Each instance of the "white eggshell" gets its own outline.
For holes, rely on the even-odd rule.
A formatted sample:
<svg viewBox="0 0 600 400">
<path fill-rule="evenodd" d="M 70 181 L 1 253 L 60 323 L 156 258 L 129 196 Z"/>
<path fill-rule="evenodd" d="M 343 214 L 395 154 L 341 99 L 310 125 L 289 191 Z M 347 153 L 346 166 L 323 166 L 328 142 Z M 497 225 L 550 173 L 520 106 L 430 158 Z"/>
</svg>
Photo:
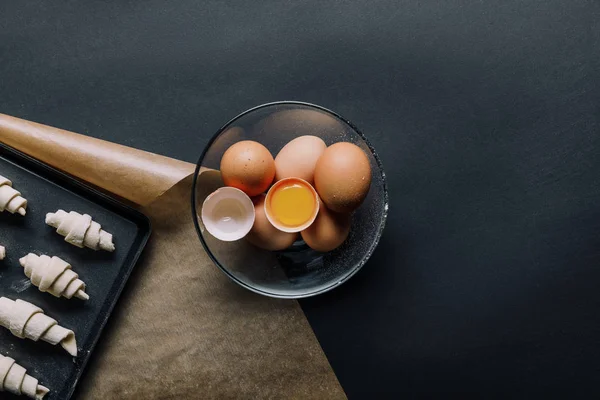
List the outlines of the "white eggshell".
<svg viewBox="0 0 600 400">
<path fill-rule="evenodd" d="M 201 214 L 202 221 L 208 232 L 216 238 L 223 241 L 233 241 L 238 240 L 246 236 L 253 226 L 255 218 L 254 207 L 251 199 L 242 191 L 236 188 L 230 187 L 222 187 L 208 196 L 203 203 Z"/>
</svg>

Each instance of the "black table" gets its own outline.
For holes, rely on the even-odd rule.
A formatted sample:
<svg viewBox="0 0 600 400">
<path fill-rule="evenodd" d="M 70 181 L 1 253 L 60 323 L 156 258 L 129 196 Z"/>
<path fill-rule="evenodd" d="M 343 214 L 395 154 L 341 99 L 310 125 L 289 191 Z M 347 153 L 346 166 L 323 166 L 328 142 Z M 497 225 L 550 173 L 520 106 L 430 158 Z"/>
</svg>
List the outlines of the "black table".
<svg viewBox="0 0 600 400">
<path fill-rule="evenodd" d="M 596 384 L 600 366 L 600 118 L 600 3 L 588 0 L 500 1 L 364 1 L 344 2 L 269 1 L 261 2 L 185 1 L 148 1 L 3 2 L 0 8 L 0 112 L 195 162 L 206 141 L 223 123 L 241 111 L 264 102 L 291 99 L 316 103 L 337 111 L 362 128 L 377 149 L 388 173 L 391 203 L 389 223 L 380 246 L 367 266 L 345 286 L 301 304 L 349 397 L 528 398 L 598 398 L 600 386 Z"/>
</svg>

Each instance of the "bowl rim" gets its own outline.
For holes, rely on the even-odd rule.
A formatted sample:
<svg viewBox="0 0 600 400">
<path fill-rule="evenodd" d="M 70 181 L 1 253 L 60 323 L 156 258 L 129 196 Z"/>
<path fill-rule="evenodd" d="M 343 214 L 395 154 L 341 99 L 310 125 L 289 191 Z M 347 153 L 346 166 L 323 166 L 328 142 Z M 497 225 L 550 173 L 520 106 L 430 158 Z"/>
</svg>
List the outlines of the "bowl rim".
<svg viewBox="0 0 600 400">
<path fill-rule="evenodd" d="M 266 103 L 253 107 L 235 116 L 217 130 L 205 146 L 197 162 L 193 178 L 191 194 L 191 204 L 192 218 L 201 243 L 212 262 L 228 277 L 242 287 L 258 294 L 273 298 L 284 299 L 298 299 L 311 297 L 328 292 L 341 285 L 358 273 L 368 261 L 377 247 L 383 234 L 387 220 L 389 205 L 389 198 L 386 175 L 379 156 L 366 136 L 352 122 L 333 111 L 322 106 L 306 102 L 290 100 L 285 100 Z M 345 276 L 326 287 L 311 292 L 298 294 L 284 294 L 274 293 L 256 288 L 240 280 L 220 263 L 212 252 L 204 239 L 197 216 L 196 199 L 196 187 L 202 162 L 208 151 L 219 136 L 236 121 L 248 114 L 264 108 L 284 105 L 297 106 L 302 106 L 319 110 L 330 114 L 350 126 L 363 140 L 371 152 L 380 171 L 383 184 L 384 208 L 380 226 L 375 238 L 363 259 Z"/>
</svg>

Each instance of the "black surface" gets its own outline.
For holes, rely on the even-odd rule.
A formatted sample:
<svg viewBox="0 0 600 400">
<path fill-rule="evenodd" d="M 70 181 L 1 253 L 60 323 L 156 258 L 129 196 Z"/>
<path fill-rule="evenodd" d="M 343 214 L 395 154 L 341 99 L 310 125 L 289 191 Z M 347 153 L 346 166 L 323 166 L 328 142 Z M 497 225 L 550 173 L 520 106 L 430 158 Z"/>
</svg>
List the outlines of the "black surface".
<svg viewBox="0 0 600 400">
<path fill-rule="evenodd" d="M 78 358 L 73 358 L 60 346 L 16 338 L 6 329 L 0 327 L 0 354 L 13 358 L 52 392 L 44 399 L 53 400 L 68 399 L 81 375 L 105 324 L 150 234 L 149 220 L 139 213 L 80 185 L 61 174 L 8 150 L 0 145 L 0 174 L 12 180 L 14 186 L 28 200 L 27 215 L 23 217 L 5 212 L 0 214 L 0 243 L 6 246 L 7 256 L 0 264 L 0 296 L 28 301 L 43 309 L 47 315 L 57 320 L 60 325 L 75 332 L 78 348 Z M 87 285 L 86 291 L 91 300 L 56 298 L 47 293 L 43 293 L 30 283 L 19 263 L 19 258 L 29 253 L 43 254 L 60 257 L 71 264 L 74 270 Z M 81 213 L 88 213 L 108 231 L 113 233 L 116 250 L 112 253 L 78 248 L 65 242 L 63 237 L 57 234 L 55 229 L 45 224 L 45 215 L 58 209 L 75 210 Z M 0 398 L 13 399 L 18 397 L 2 393 Z"/>
<path fill-rule="evenodd" d="M 264 102 L 289 99 L 319 103 L 351 119 L 370 139 L 382 158 L 389 180 L 391 207 L 386 234 L 371 262 L 343 288 L 301 304 L 350 398 L 366 398 L 373 393 L 417 397 L 563 397 L 568 390 L 573 397 L 598 398 L 600 387 L 596 383 L 600 365 L 600 295 L 596 287 L 600 277 L 600 3 L 590 0 L 418 1 L 274 1 L 256 2 L 190 1 L 165 2 L 153 0 L 109 2 L 4 2 L 0 16 L 0 111 L 194 162 L 206 141 L 225 122 L 243 110 Z"/>
</svg>

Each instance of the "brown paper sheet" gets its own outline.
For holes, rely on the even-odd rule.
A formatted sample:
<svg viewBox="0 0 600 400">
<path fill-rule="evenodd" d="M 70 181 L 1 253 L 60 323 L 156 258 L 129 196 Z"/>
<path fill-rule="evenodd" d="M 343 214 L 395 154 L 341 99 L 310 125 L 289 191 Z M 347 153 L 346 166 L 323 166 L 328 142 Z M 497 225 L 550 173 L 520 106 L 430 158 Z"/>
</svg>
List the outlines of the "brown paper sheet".
<svg viewBox="0 0 600 400">
<path fill-rule="evenodd" d="M 142 210 L 152 219 L 154 231 L 149 243 L 121 298 L 97 348 L 84 378 L 79 384 L 79 399 L 344 399 L 345 395 L 297 302 L 261 297 L 238 286 L 225 277 L 209 259 L 197 238 L 189 207 L 192 165 L 179 161 L 0 114 L 0 141 L 69 173 L 139 204 L 149 204 Z M 140 193 L 132 195 L 128 188 L 140 188 Z"/>
<path fill-rule="evenodd" d="M 139 205 L 149 204 L 177 183 L 194 172 L 195 165 L 163 156 L 52 127 L 13 117 L 0 113 L 0 141 L 18 150 L 91 184 Z"/>
</svg>

